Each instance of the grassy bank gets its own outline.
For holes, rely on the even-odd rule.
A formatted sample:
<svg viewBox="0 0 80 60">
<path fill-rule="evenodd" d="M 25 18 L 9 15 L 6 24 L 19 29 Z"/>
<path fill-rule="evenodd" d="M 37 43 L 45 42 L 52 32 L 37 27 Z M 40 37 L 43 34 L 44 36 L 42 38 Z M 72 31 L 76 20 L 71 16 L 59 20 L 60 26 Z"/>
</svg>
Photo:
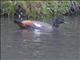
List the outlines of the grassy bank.
<svg viewBox="0 0 80 60">
<path fill-rule="evenodd" d="M 8 0 L 10 1 L 7 0 L 6 1 L 2 1 L 1 6 L 1 15 L 5 14 L 5 12 L 8 16 L 9 17 L 13 16 L 11 17 L 13 17 L 15 13 L 15 10 L 17 5 L 20 5 L 27 11 L 25 12 L 28 17 L 29 20 L 44 20 L 42 21 L 53 19 L 55 17 L 61 15 L 59 16 L 63 15 L 66 11 L 68 11 L 72 3 L 72 1 L 39 1 L 41 0 L 37 1 L 26 1 L 28 0 L 24 1 L 26 0 L 16 1 L 18 0 L 14 1 L 12 1 Z M 74 1 L 79 5 L 80 3 L 80 1 Z"/>
</svg>

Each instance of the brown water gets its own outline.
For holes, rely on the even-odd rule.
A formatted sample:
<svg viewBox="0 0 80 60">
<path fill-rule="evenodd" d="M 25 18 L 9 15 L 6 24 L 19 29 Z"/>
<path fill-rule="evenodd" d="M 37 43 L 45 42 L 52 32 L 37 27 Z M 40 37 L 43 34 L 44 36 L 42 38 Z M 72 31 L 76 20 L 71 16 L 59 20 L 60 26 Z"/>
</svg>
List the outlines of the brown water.
<svg viewBox="0 0 80 60">
<path fill-rule="evenodd" d="M 61 25 L 58 29 L 53 29 L 55 30 L 51 33 L 42 33 L 38 32 L 34 31 L 36 32 L 32 32 L 25 30 L 19 30 L 17 25 L 14 24 L 12 20 L 11 22 L 11 19 L 3 18 L 1 20 L 1 60 L 80 60 L 79 55 L 80 57 L 80 48 L 79 50 L 80 46 L 79 47 L 80 43 L 79 45 L 80 41 L 80 18 L 78 17 L 70 18 L 72 17 L 66 17 L 65 20 L 69 23 Z"/>
</svg>

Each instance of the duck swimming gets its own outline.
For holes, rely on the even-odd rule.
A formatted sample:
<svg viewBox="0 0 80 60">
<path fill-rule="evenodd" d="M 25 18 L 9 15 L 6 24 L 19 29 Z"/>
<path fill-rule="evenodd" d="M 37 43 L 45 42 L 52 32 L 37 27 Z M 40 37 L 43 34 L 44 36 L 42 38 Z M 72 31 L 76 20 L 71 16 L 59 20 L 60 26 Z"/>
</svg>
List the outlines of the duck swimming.
<svg viewBox="0 0 80 60">
<path fill-rule="evenodd" d="M 59 20 L 57 19 L 53 21 L 53 25 L 43 22 L 39 21 L 35 21 L 27 20 L 19 21 L 17 20 L 13 21 L 22 29 L 33 30 L 37 30 L 45 32 L 46 30 L 46 32 L 50 32 L 54 30 L 53 29 L 54 27 L 57 28 L 61 25 L 59 24 L 63 24 L 65 22 L 63 20 Z"/>
</svg>

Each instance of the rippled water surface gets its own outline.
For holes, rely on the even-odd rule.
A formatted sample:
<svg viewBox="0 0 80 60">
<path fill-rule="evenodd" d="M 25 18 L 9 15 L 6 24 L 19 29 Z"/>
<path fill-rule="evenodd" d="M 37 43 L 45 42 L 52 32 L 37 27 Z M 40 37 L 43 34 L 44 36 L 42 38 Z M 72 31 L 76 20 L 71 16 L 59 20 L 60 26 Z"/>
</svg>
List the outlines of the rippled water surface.
<svg viewBox="0 0 80 60">
<path fill-rule="evenodd" d="M 13 23 L 14 22 L 10 19 L 4 18 L 1 19 L 1 60 L 80 60 L 79 55 L 80 57 L 79 51 L 80 53 L 79 44 L 80 46 L 79 42 L 80 43 L 79 39 L 80 41 L 80 18 L 78 17 L 70 18 L 72 17 L 66 17 L 65 19 L 67 23 L 68 24 L 64 24 L 62 25 L 57 29 L 54 28 L 54 31 L 49 33 L 45 32 L 47 33 L 42 32 L 41 34 L 41 32 L 37 32 L 37 31 L 32 32 L 25 30 L 19 30 L 17 25 Z"/>
</svg>

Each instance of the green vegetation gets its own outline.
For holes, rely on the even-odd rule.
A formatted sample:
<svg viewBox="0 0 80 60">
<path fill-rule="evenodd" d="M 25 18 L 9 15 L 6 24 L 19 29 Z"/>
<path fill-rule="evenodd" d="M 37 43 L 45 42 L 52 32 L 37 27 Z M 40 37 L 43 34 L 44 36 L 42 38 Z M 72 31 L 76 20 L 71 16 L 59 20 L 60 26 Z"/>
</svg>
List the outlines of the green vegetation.
<svg viewBox="0 0 80 60">
<path fill-rule="evenodd" d="M 26 11 L 26 15 L 29 15 L 27 16 L 31 18 L 28 19 L 33 20 L 45 20 L 43 21 L 48 20 L 49 20 L 55 17 L 63 14 L 67 11 L 68 11 L 69 7 L 70 7 L 71 1 L 47 1 L 49 0 L 45 1 L 46 0 L 42 1 L 33 1 L 35 0 L 31 1 L 29 0 L 25 0 L 17 1 L 19 0 L 14 1 L 6 0 L 7 1 L 2 1 L 2 6 L 1 4 L 2 10 L 1 14 L 7 13 L 10 17 L 11 14 L 13 16 L 15 12 L 16 5 L 19 4 L 23 6 L 23 7 Z M 79 4 L 80 4 L 80 1 L 75 1 Z"/>
</svg>

